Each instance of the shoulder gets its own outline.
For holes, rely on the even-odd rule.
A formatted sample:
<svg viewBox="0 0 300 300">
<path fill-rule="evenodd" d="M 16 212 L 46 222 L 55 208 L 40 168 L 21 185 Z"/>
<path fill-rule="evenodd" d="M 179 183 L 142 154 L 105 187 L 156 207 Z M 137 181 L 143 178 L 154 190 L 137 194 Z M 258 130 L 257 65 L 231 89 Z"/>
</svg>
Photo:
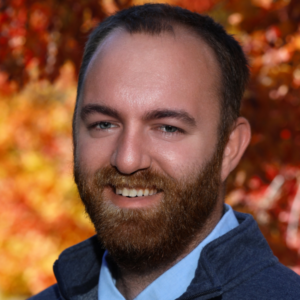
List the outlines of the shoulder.
<svg viewBox="0 0 300 300">
<path fill-rule="evenodd" d="M 69 299 L 71 295 L 84 295 L 90 292 L 94 292 L 94 287 L 97 287 L 104 248 L 99 243 L 96 236 L 90 238 L 63 251 L 60 255 L 58 259 L 54 264 L 53 268 L 57 283 L 40 293 L 30 298 L 30 300 L 60 300 Z"/>
<path fill-rule="evenodd" d="M 57 284 L 51 286 L 38 294 L 31 297 L 27 300 L 64 300 L 64 299 L 61 295 L 58 288 Z"/>
<path fill-rule="evenodd" d="M 221 261 L 223 265 L 218 264 L 217 270 L 218 276 L 223 283 L 223 300 L 232 299 L 238 299 L 249 300 L 256 299 L 267 300 L 272 299 L 276 300 L 283 299 L 300 299 L 300 276 L 288 268 L 281 264 L 272 252 L 267 242 L 263 236 L 255 220 L 250 215 L 234 212 L 240 225 L 219 239 L 220 247 L 215 247 L 219 252 L 218 257 L 222 257 Z M 220 278 L 220 271 L 224 265 L 223 272 Z"/>
<path fill-rule="evenodd" d="M 282 264 L 278 262 L 261 270 L 246 280 L 230 290 L 226 291 L 224 295 L 224 299 L 239 299 L 242 295 L 244 300 L 257 299 L 265 300 L 274 299 L 288 299 L 293 300 L 300 299 L 300 276 Z"/>
</svg>

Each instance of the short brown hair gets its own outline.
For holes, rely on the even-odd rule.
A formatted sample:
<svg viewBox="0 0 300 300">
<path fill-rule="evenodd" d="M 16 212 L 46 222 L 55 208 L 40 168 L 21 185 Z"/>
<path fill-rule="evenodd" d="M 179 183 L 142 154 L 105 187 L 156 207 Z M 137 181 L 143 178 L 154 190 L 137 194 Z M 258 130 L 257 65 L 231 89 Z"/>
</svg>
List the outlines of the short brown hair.
<svg viewBox="0 0 300 300">
<path fill-rule="evenodd" d="M 139 6 L 134 6 L 124 10 L 120 11 L 106 19 L 96 27 L 90 35 L 87 43 L 85 47 L 82 63 L 79 74 L 76 104 L 73 119 L 73 136 L 74 148 L 76 143 L 75 130 L 75 119 L 78 106 L 78 101 L 82 88 L 87 68 L 92 58 L 100 43 L 116 28 L 122 28 L 132 34 L 137 33 L 145 33 L 153 35 L 158 35 L 162 32 L 173 31 L 172 24 L 181 25 L 199 35 L 211 48 L 214 52 L 221 70 L 221 87 L 219 87 L 221 94 L 221 117 L 219 129 L 220 138 L 224 144 L 228 137 L 232 125 L 239 115 L 242 97 L 249 77 L 249 72 L 247 60 L 240 45 L 231 35 L 227 34 L 223 27 L 209 16 L 198 14 L 182 8 L 171 6 L 167 4 L 147 4 Z"/>
</svg>

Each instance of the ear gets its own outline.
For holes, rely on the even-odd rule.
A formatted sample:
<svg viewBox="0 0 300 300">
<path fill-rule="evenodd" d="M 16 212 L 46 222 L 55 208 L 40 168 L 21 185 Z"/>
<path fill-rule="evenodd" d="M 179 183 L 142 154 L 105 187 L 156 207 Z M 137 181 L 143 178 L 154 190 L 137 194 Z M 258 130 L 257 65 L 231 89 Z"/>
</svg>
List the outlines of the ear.
<svg viewBox="0 0 300 300">
<path fill-rule="evenodd" d="M 224 149 L 222 165 L 221 178 L 222 182 L 224 182 L 232 170 L 236 167 L 245 151 L 249 143 L 251 136 L 251 129 L 248 120 L 240 116 L 236 121 L 232 130 L 230 134 L 229 139 Z"/>
</svg>

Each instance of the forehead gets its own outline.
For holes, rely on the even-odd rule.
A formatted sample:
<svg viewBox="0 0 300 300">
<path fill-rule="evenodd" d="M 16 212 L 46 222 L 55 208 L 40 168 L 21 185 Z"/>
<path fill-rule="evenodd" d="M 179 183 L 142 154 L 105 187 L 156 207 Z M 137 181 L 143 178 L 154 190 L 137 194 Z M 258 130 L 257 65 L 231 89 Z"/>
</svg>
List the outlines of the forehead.
<svg viewBox="0 0 300 300">
<path fill-rule="evenodd" d="M 220 70 L 213 51 L 201 38 L 181 27 L 175 27 L 174 33 L 166 32 L 156 35 L 137 33 L 131 34 L 122 29 L 117 29 L 106 38 L 98 48 L 88 66 L 83 87 L 83 103 L 92 101 L 105 102 L 100 104 L 118 105 L 122 109 L 133 107 L 137 110 L 148 108 L 154 109 L 158 106 L 172 106 L 176 108 L 186 107 L 191 110 L 199 109 L 208 104 L 218 110 L 219 105 L 218 101 L 219 95 Z"/>
</svg>

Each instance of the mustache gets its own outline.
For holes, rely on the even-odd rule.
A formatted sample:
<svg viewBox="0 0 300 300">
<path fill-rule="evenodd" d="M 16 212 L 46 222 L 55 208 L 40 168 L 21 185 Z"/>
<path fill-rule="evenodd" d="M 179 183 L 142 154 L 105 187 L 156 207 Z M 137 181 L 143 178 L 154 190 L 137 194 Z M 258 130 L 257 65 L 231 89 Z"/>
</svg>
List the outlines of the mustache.
<svg viewBox="0 0 300 300">
<path fill-rule="evenodd" d="M 149 169 L 141 170 L 135 173 L 128 175 L 123 174 L 118 171 L 115 167 L 107 166 L 96 171 L 94 179 L 94 184 L 99 188 L 107 186 L 117 187 L 138 188 L 136 187 L 153 189 L 154 188 L 157 190 L 163 190 L 179 183 L 175 179 L 170 177 L 171 176 L 164 175 L 157 171 Z"/>
</svg>

